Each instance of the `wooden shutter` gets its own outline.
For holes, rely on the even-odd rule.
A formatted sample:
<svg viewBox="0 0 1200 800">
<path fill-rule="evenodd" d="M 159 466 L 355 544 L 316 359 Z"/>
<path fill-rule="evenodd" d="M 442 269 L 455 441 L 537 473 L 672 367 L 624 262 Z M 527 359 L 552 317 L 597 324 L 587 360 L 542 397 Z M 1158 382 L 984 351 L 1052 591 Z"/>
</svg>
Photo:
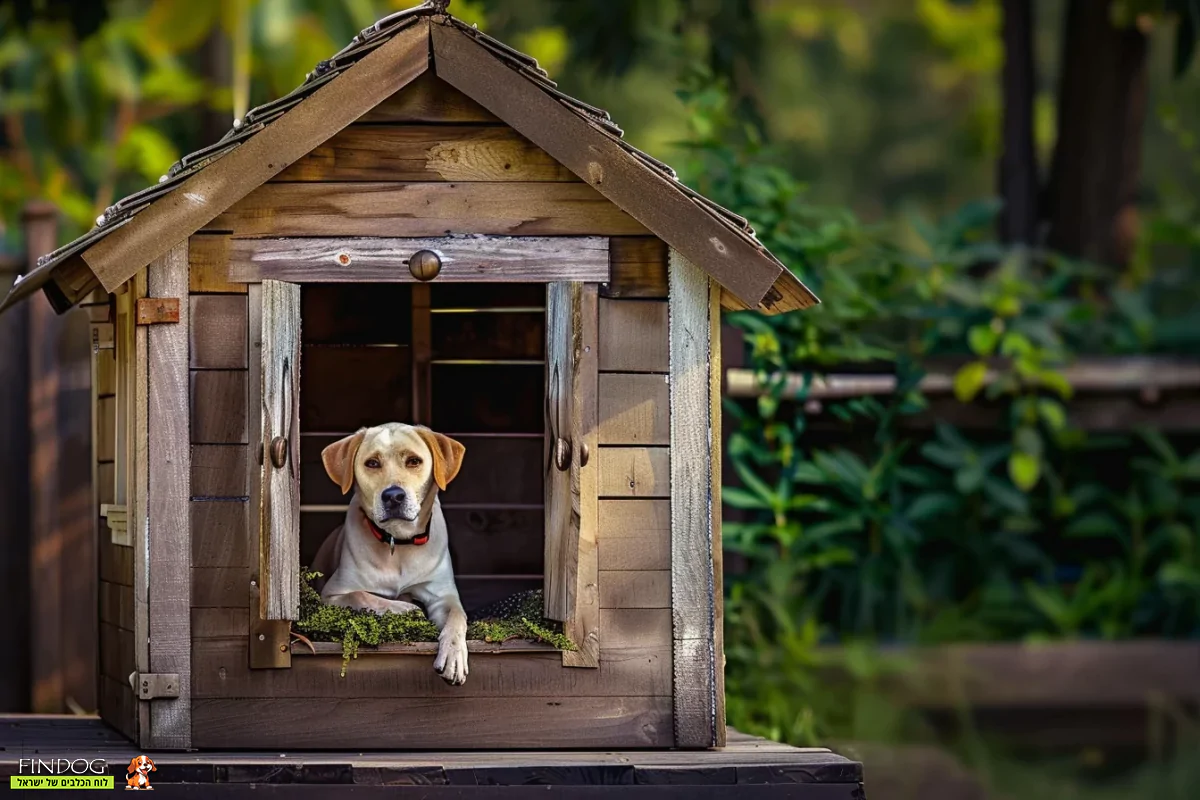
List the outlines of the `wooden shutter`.
<svg viewBox="0 0 1200 800">
<path fill-rule="evenodd" d="M 267 280 L 262 283 L 262 412 L 262 523 L 260 547 L 261 617 L 268 620 L 293 620 L 299 617 L 300 492 L 299 476 L 300 288 L 298 284 Z"/>
<path fill-rule="evenodd" d="M 544 596 L 546 617 L 562 621 L 566 633 L 580 648 L 576 652 L 564 652 L 564 666 L 597 667 L 599 650 L 598 633 L 599 611 L 596 539 L 598 500 L 596 472 L 597 422 L 597 285 L 562 281 L 548 284 L 546 305 L 547 363 L 545 475 L 545 541 Z"/>
</svg>

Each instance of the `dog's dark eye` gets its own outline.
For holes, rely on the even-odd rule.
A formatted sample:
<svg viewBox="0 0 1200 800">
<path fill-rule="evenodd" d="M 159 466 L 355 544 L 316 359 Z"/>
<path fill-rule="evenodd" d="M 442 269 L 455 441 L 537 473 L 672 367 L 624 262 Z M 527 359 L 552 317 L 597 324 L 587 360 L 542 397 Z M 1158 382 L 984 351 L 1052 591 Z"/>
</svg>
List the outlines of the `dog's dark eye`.
<svg viewBox="0 0 1200 800">
<path fill-rule="evenodd" d="M 412 456 L 407 459 L 405 463 L 408 468 L 416 468 L 422 465 L 422 461 L 419 457 Z"/>
<path fill-rule="evenodd" d="M 365 466 L 370 469 L 379 469 L 381 465 L 380 461 L 376 458 L 370 458 L 365 461 Z"/>
</svg>

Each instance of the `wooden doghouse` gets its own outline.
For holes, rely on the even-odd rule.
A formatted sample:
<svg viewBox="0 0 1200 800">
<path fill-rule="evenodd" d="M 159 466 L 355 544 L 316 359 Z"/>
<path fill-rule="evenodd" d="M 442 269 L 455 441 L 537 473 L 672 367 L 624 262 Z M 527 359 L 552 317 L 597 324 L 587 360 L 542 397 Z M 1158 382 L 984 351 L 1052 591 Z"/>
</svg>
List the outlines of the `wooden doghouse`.
<svg viewBox="0 0 1200 800">
<path fill-rule="evenodd" d="M 179 161 L 159 183 L 110 207 L 88 234 L 47 256 L 5 298 L 5 308 L 41 287 L 58 310 L 90 303 L 94 320 L 102 716 L 145 748 L 521 748 L 712 747 L 724 743 L 719 438 L 721 307 L 783 312 L 816 303 L 809 291 L 758 243 L 746 221 L 691 192 L 669 168 L 626 144 L 607 113 L 560 93 L 533 60 L 451 17 L 441 2 L 396 14 L 367 29 L 286 97 L 251 111 L 220 141 Z M 319 468 L 321 447 L 361 425 L 395 420 L 423 423 L 461 439 L 468 451 L 462 475 L 443 496 L 459 587 L 467 607 L 531 586 L 544 587 L 545 615 L 563 622 L 578 651 L 474 642 L 467 685 L 449 687 L 432 671 L 430 647 L 398 644 L 360 655 L 342 678 L 340 652 L 313 652 L 292 643 L 288 624 L 298 613 L 298 574 L 347 502 Z"/>
</svg>

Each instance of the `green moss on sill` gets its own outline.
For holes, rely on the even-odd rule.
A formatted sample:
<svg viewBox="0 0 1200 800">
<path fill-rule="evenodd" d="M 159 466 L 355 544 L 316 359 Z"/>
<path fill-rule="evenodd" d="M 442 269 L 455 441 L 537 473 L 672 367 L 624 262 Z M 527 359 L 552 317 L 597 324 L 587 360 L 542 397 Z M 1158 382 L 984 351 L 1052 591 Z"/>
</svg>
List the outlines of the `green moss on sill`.
<svg viewBox="0 0 1200 800">
<path fill-rule="evenodd" d="M 351 658 L 356 658 L 361 645 L 376 646 L 389 643 L 437 642 L 439 630 L 420 610 L 400 615 L 389 612 L 381 613 L 324 604 L 311 583 L 322 574 L 304 569 L 302 573 L 300 605 L 300 617 L 292 628 L 312 641 L 328 641 L 341 643 L 343 647 L 343 676 Z M 477 619 L 469 621 L 467 639 L 496 643 L 519 640 L 548 644 L 561 650 L 577 650 L 576 646 L 562 631 L 562 624 L 542 617 L 542 591 L 536 590 L 519 593 L 491 606 Z"/>
</svg>

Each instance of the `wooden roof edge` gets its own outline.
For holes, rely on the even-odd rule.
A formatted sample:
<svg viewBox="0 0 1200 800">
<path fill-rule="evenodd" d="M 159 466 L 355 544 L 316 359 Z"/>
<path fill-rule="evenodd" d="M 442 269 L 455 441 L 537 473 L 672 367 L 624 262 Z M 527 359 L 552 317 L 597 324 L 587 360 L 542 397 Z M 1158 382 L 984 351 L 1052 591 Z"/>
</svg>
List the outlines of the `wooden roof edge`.
<svg viewBox="0 0 1200 800">
<path fill-rule="evenodd" d="M 737 227 L 733 220 L 703 206 L 670 171 L 648 157 L 639 159 L 636 151 L 600 125 L 593 111 L 570 102 L 527 63 L 477 38 L 452 17 L 435 18 L 431 27 L 434 73 L 522 134 L 704 271 L 746 306 L 756 308 L 765 302 L 769 313 L 811 306 L 819 300 L 755 239 L 751 230 Z"/>
</svg>

